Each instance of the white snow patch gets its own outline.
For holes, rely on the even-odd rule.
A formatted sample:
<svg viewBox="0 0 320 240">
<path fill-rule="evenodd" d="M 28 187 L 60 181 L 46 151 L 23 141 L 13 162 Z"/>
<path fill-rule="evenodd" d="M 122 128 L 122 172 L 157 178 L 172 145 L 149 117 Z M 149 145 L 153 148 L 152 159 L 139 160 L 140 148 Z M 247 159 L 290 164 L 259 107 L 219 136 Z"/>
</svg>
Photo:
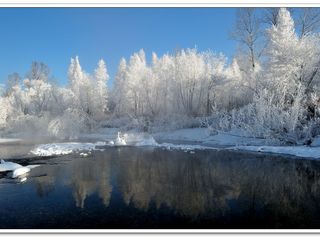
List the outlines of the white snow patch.
<svg viewBox="0 0 320 240">
<path fill-rule="evenodd" d="M 76 152 L 89 152 L 93 150 L 100 150 L 95 147 L 100 146 L 156 146 L 158 145 L 151 135 L 149 135 L 142 133 L 124 133 L 120 138 L 121 141 L 119 143 L 119 139 L 112 140 L 107 142 L 86 143 L 75 142 L 59 143 L 42 144 L 38 145 L 33 149 L 29 152 L 38 156 L 46 156 L 63 155 L 70 154 Z M 80 153 L 80 156 L 86 157 L 88 153 Z"/>
<path fill-rule="evenodd" d="M 115 141 L 113 142 L 115 146 L 158 146 L 158 144 L 150 134 L 144 133 L 126 133 L 122 134 L 119 132 L 117 137 Z"/>
<path fill-rule="evenodd" d="M 5 160 L 1 160 L 0 167 L 0 172 L 13 171 L 16 169 L 20 168 L 23 166 L 21 165 L 16 163 L 4 161 Z"/>
<path fill-rule="evenodd" d="M 235 147 L 231 147 L 227 149 L 234 150 L 241 150 L 257 152 L 271 153 L 282 154 L 292 155 L 294 156 L 308 158 L 316 158 L 316 159 L 320 158 L 320 147 L 316 147 L 298 146 L 239 146 Z"/>
<path fill-rule="evenodd" d="M 41 165 L 31 165 L 25 166 L 25 167 L 19 164 L 13 162 L 9 162 L 2 160 L 1 159 L 0 168 L 0 172 L 12 172 L 11 174 L 11 178 L 17 178 L 31 171 L 31 169 L 35 168 Z"/>
<path fill-rule="evenodd" d="M 86 143 L 73 142 L 69 142 L 67 143 L 60 143 L 42 144 L 37 146 L 32 150 L 30 152 L 35 155 L 40 156 L 46 156 L 63 155 L 70 154 L 74 152 L 87 151 L 96 150 L 97 145 L 98 146 L 104 146 L 108 144 L 106 142 Z"/>
<path fill-rule="evenodd" d="M 87 157 L 90 151 L 95 150 L 101 150 L 95 148 L 98 146 L 107 146 L 111 147 L 116 146 L 134 146 L 138 147 L 149 146 L 163 148 L 169 150 L 180 150 L 194 154 L 194 150 L 198 150 L 211 149 L 217 150 L 217 148 L 206 146 L 189 144 L 157 143 L 155 139 L 149 134 L 145 133 L 136 133 L 132 132 L 130 133 L 119 134 L 116 139 L 107 142 L 85 143 L 74 142 L 64 143 L 60 143 L 42 144 L 37 146 L 32 150 L 30 152 L 35 155 L 40 156 L 45 156 L 64 155 L 73 153 L 78 152 L 83 157 Z"/>
<path fill-rule="evenodd" d="M 302 157 L 311 158 L 320 158 L 320 147 L 292 146 L 266 146 L 266 140 L 262 139 L 256 139 L 244 136 L 232 135 L 236 132 L 218 133 L 217 135 L 209 136 L 206 129 L 198 128 L 194 129 L 185 129 L 174 131 L 170 133 L 159 133 L 154 136 L 163 139 L 179 141 L 188 141 L 199 142 L 199 144 L 193 144 L 157 143 L 151 134 L 132 132 L 126 133 L 117 133 L 112 140 L 105 142 L 102 141 L 94 143 L 84 143 L 76 142 L 62 143 L 42 144 L 35 147 L 31 152 L 33 155 L 44 156 L 63 155 L 78 152 L 83 157 L 87 157 L 92 150 L 102 150 L 96 147 L 99 146 L 107 146 L 111 147 L 116 146 L 135 146 L 139 147 L 144 146 L 150 146 L 157 147 L 169 150 L 179 150 L 195 154 L 194 150 L 218 150 L 228 146 L 227 150 L 240 150 L 269 153 L 286 154 Z"/>
</svg>

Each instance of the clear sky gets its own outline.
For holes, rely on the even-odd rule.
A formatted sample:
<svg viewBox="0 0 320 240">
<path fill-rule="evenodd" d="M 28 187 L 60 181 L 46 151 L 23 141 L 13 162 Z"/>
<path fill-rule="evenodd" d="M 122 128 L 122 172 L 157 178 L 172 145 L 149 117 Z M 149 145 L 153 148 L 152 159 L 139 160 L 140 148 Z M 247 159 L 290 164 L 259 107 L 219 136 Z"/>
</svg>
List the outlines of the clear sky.
<svg viewBox="0 0 320 240">
<path fill-rule="evenodd" d="M 235 13 L 236 9 L 232 8 L 0 8 L 0 83 L 4 83 L 9 73 L 18 72 L 23 78 L 31 65 L 31 61 L 42 61 L 48 65 L 58 83 L 65 84 L 67 80 L 67 71 L 71 57 L 78 55 L 83 69 L 88 72 L 92 72 L 100 58 L 103 58 L 106 62 L 109 73 L 112 79 L 116 72 L 119 61 L 121 57 L 129 58 L 131 54 L 143 48 L 149 60 L 153 50 L 159 55 L 183 48 L 192 48 L 196 46 L 200 51 L 210 49 L 216 52 L 222 52 L 230 58 L 236 47 L 236 43 L 229 38 L 229 34 L 233 27 L 235 20 Z"/>
</svg>

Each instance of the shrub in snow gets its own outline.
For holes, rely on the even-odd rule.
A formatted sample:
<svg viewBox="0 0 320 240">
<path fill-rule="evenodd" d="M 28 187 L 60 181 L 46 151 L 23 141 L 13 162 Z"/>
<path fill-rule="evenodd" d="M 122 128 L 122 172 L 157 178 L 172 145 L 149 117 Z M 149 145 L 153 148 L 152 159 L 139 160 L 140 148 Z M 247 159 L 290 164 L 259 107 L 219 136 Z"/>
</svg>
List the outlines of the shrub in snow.
<svg viewBox="0 0 320 240">
<path fill-rule="evenodd" d="M 216 130 L 229 131 L 233 129 L 240 129 L 248 135 L 252 137 L 264 138 L 276 141 L 279 140 L 283 142 L 297 143 L 299 139 L 305 135 L 302 123 L 305 115 L 304 100 L 302 95 L 303 91 L 303 88 L 299 88 L 293 98 L 294 99 L 293 103 L 284 101 L 280 101 L 273 96 L 275 96 L 272 92 L 265 89 L 260 92 L 259 95 L 255 95 L 253 102 L 239 109 L 234 109 L 229 112 L 219 112 L 213 116 L 214 120 L 210 127 L 212 131 Z"/>
</svg>

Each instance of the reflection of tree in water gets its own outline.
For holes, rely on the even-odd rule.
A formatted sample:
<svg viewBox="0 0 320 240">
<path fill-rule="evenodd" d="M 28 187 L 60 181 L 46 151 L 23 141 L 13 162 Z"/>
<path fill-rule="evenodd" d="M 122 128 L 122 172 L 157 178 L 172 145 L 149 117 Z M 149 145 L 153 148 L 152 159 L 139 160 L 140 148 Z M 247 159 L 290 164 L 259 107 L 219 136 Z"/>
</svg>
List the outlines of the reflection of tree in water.
<svg viewBox="0 0 320 240">
<path fill-rule="evenodd" d="M 165 152 L 161 150 L 149 151 L 136 151 L 123 149 L 119 156 L 119 174 L 118 178 L 120 190 L 126 203 L 132 202 L 137 208 L 147 210 L 153 201 L 158 209 L 162 205 L 166 205 L 181 214 L 196 217 L 200 215 L 209 215 L 217 218 L 229 215 L 242 217 L 245 215 L 251 218 L 262 219 L 267 216 L 270 220 L 286 218 L 293 222 L 307 219 L 317 219 L 320 207 L 320 166 L 318 162 L 305 160 L 299 161 L 293 159 L 281 160 L 277 157 L 271 156 L 255 156 L 242 153 L 212 152 L 197 152 L 195 155 L 181 152 Z"/>
<path fill-rule="evenodd" d="M 71 160 L 67 158 L 67 164 L 61 164 L 62 158 L 57 160 L 60 164 L 53 164 L 44 165 L 40 168 L 35 168 L 32 172 L 34 176 L 33 181 L 38 197 L 46 197 L 55 189 L 55 185 L 60 182 L 64 185 L 71 186 L 74 199 L 77 207 L 83 208 L 87 197 L 97 192 L 103 203 L 106 207 L 109 205 L 112 188 L 110 181 L 110 175 L 111 171 L 110 166 L 110 159 L 107 159 L 105 155 L 99 152 L 96 152 L 93 157 L 87 158 L 79 158 L 77 156 Z"/>
<path fill-rule="evenodd" d="M 180 212 L 187 215 L 198 215 L 207 212 L 208 210 L 221 211 L 226 208 L 226 198 L 236 198 L 239 194 L 239 186 L 235 185 L 231 185 L 227 179 L 223 180 L 219 179 L 219 162 L 211 161 L 207 157 L 199 159 L 194 155 L 187 154 L 182 152 L 167 152 L 164 155 L 162 151 L 144 152 L 134 151 L 135 154 L 129 153 L 131 157 L 120 157 L 121 170 L 119 172 L 119 183 L 124 199 L 127 204 L 132 201 L 136 207 L 143 209 L 147 209 L 152 199 L 158 208 L 163 204 Z M 231 172 L 230 179 L 234 178 L 234 173 Z M 127 161 L 121 159 L 128 159 Z"/>
<path fill-rule="evenodd" d="M 45 197 L 49 196 L 50 193 L 54 191 L 56 182 L 58 178 L 59 180 L 61 170 L 61 166 L 56 165 L 52 165 L 48 164 L 50 165 L 42 165 L 38 168 L 34 168 L 31 173 L 32 173 L 33 178 L 33 182 L 35 186 L 37 194 L 40 197 Z"/>
<path fill-rule="evenodd" d="M 112 186 L 110 182 L 111 174 L 110 164 L 110 160 L 108 160 L 104 159 L 102 154 L 100 155 L 98 155 L 97 160 L 101 162 L 101 164 L 99 168 L 100 170 L 98 186 L 98 190 L 99 196 L 102 200 L 105 206 L 108 207 L 110 202 L 111 194 L 112 190 Z"/>
<path fill-rule="evenodd" d="M 96 153 L 94 159 L 78 159 L 71 163 L 71 184 L 73 191 L 73 195 L 75 199 L 77 207 L 83 208 L 85 200 L 88 196 L 98 191 L 99 195 L 103 202 L 105 206 L 109 205 L 110 198 L 112 187 L 110 184 L 110 160 L 104 159 L 102 154 Z"/>
<path fill-rule="evenodd" d="M 36 189 L 36 191 L 39 197 L 41 197 L 48 196 L 54 189 L 55 179 L 53 176 L 49 176 L 47 176 L 49 175 L 43 176 L 36 178 L 35 178 L 34 182 Z"/>
<path fill-rule="evenodd" d="M 239 221 L 234 226 L 247 226 L 254 227 L 273 226 L 277 227 L 286 226 L 317 226 L 320 212 L 320 163 L 316 161 L 288 159 L 281 158 L 274 156 L 254 155 L 245 153 L 218 151 L 198 151 L 194 154 L 186 153 L 182 151 L 168 151 L 159 149 L 133 148 L 111 148 L 103 152 L 96 152 L 88 158 L 76 158 L 64 165 L 50 166 L 46 176 L 35 179 L 38 194 L 43 197 L 50 191 L 61 175 L 67 185 L 71 187 L 76 206 L 83 208 L 87 197 L 96 194 L 102 201 L 105 206 L 109 207 L 112 190 L 111 179 L 112 172 L 116 191 L 120 193 L 127 206 L 146 211 L 157 209 L 167 209 L 173 213 L 197 219 L 208 219 L 231 226 L 234 221 Z M 116 194 L 115 199 L 121 201 Z M 43 171 L 37 168 L 33 171 Z"/>
</svg>

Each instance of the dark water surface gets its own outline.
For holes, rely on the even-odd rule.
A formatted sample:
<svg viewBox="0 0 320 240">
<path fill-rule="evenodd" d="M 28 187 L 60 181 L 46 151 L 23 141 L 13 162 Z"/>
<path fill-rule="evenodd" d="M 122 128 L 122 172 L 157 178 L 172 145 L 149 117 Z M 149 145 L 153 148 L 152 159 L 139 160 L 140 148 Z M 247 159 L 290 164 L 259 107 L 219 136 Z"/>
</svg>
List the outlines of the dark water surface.
<svg viewBox="0 0 320 240">
<path fill-rule="evenodd" d="M 124 228 L 128 229 L 149 228 L 175 228 L 179 229 L 206 228 L 212 229 L 221 228 L 320 228 L 320 162 L 316 161 L 266 155 L 212 150 L 197 151 L 193 154 L 181 151 L 171 151 L 155 148 L 113 147 L 102 152 L 98 151 L 83 159 L 79 154 L 46 159 L 24 160 L 23 164 L 41 164 L 41 166 L 32 170 L 24 184 L 11 180 L 2 175 L 0 182 L 0 228 L 11 229 L 57 228 L 76 229 L 80 228 L 91 229 L 101 228 L 106 229 Z"/>
</svg>

